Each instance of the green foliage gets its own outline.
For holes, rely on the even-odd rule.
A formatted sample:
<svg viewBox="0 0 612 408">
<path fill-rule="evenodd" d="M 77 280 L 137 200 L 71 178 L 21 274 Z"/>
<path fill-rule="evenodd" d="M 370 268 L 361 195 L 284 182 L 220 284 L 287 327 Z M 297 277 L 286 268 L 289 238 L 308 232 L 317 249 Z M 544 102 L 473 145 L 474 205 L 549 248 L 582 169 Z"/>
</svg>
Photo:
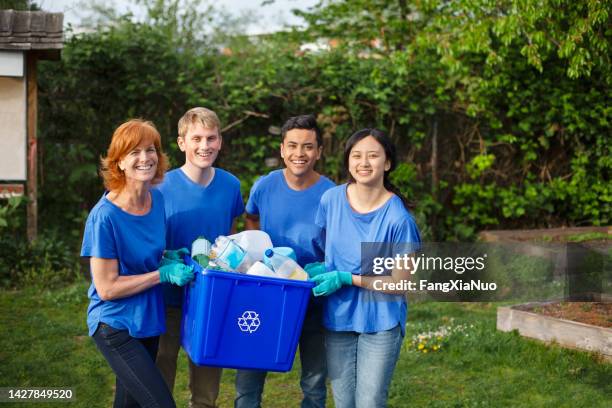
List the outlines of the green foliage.
<svg viewBox="0 0 612 408">
<path fill-rule="evenodd" d="M 182 55 L 174 48 L 175 44 L 165 35 L 165 31 L 141 24 L 124 23 L 98 33 L 74 36 L 67 42 L 62 61 L 41 64 L 40 81 L 41 122 L 42 160 L 42 171 L 40 196 L 43 227 L 68 227 L 72 239 L 79 240 L 85 214 L 101 194 L 102 188 L 97 172 L 100 157 L 105 155 L 113 130 L 122 122 L 131 117 L 153 118 L 167 146 L 176 136 L 176 124 L 192 94 L 188 79 L 200 67 L 190 64 L 191 58 L 188 54 Z M 172 143 L 171 158 L 176 162 L 176 145 Z"/>
<path fill-rule="evenodd" d="M 591 0 L 578 2 L 568 0 L 547 0 L 536 2 L 514 0 L 498 3 L 485 0 L 473 0 L 453 1 L 436 0 L 427 2 L 421 7 L 431 18 L 424 31 L 426 38 L 434 44 L 444 63 L 454 70 L 461 71 L 465 68 L 465 56 L 478 53 L 484 57 L 487 68 L 495 69 L 510 62 L 517 50 L 527 63 L 541 73 L 545 72 L 547 63 L 560 59 L 564 62 L 567 76 L 571 79 L 591 76 L 595 70 L 607 71 L 606 81 L 610 81 L 610 33 L 609 29 L 610 1 Z"/>
<path fill-rule="evenodd" d="M 41 232 L 36 240 L 28 242 L 25 235 L 25 204 L 27 200 L 23 197 L 11 197 L 0 209 L 0 288 L 7 288 L 29 286 L 52 288 L 66 285 L 74 282 L 81 272 L 74 246 L 67 243 L 75 240 L 70 240 L 56 230 L 47 229 Z"/>
<path fill-rule="evenodd" d="M 470 177 L 474 179 L 480 176 L 488 169 L 492 166 L 495 160 L 495 156 L 492 154 L 481 155 L 483 154 L 474 156 L 471 160 L 466 166 L 466 170 Z"/>
<path fill-rule="evenodd" d="M 143 23 L 107 12 L 108 24 L 86 34 L 69 33 L 61 61 L 40 64 L 40 128 L 42 163 L 40 206 L 44 228 L 62 228 L 70 245 L 77 246 L 86 214 L 103 192 L 96 169 L 114 128 L 128 117 L 143 117 L 155 121 L 174 166 L 184 160 L 176 145 L 176 124 L 182 113 L 192 106 L 206 106 L 216 111 L 222 120 L 224 146 L 218 164 L 240 176 L 245 199 L 255 178 L 269 170 L 264 159 L 278 156 L 279 137 L 268 134 L 270 126 L 279 126 L 291 115 L 315 112 L 324 132 L 324 156 L 319 170 L 339 182 L 343 181 L 342 153 L 345 140 L 357 129 L 375 126 L 386 130 L 397 144 L 401 163 L 392 179 L 416 206 L 415 215 L 427 239 L 471 239 L 481 229 L 609 224 L 612 211 L 609 178 L 612 162 L 608 140 L 612 113 L 607 92 L 611 82 L 610 47 L 610 2 L 549 0 L 536 3 L 513 0 L 508 2 L 431 0 L 426 2 L 375 0 L 321 2 L 307 11 L 297 12 L 307 20 L 308 29 L 260 36 L 239 35 L 237 25 L 225 24 L 221 13 L 195 1 L 142 0 L 148 11 Z M 333 40 L 327 50 L 305 52 L 300 47 L 307 42 L 325 44 Z M 432 170 L 432 138 L 437 135 L 437 168 Z"/>
<path fill-rule="evenodd" d="M 544 227 L 562 224 L 608 224 L 611 216 L 609 178 L 611 157 L 607 141 L 611 114 L 606 90 L 611 82 L 609 17 L 611 3 L 598 1 L 576 2 L 559 0 L 534 3 L 519 0 L 500 3 L 485 1 L 452 1 L 402 2 L 378 0 L 360 0 L 356 9 L 350 1 L 323 2 L 310 11 L 300 13 L 309 21 L 309 38 L 341 38 L 341 46 L 349 56 L 357 54 L 376 59 L 377 69 L 388 71 L 387 79 L 407 78 L 396 91 L 385 82 L 375 83 L 373 95 L 403 94 L 407 98 L 388 104 L 431 115 L 411 118 L 406 123 L 425 123 L 432 118 L 440 124 L 439 171 L 447 185 L 436 198 L 442 200 L 445 223 L 438 236 L 465 240 L 482 228 Z M 425 128 L 426 139 L 415 157 L 409 151 L 407 156 L 425 165 L 431 129 Z M 397 143 L 412 145 L 421 141 L 417 138 L 401 137 Z M 384 109 L 387 105 L 382 97 L 373 97 L 373 105 Z M 421 180 L 428 174 L 422 169 L 419 173 Z M 368 80 L 356 82 L 357 89 Z"/>
<path fill-rule="evenodd" d="M 40 6 L 37 3 L 30 0 L 0 0 L 0 10 L 6 9 L 10 9 L 24 11 L 33 11 L 40 10 Z"/>
<path fill-rule="evenodd" d="M 21 228 L 20 223 L 23 218 L 18 213 L 22 204 L 26 201 L 25 197 L 21 196 L 16 196 L 8 198 L 7 202 L 0 207 L 0 230 L 3 234 L 6 233 L 13 233 Z"/>
<path fill-rule="evenodd" d="M 406 197 L 419 197 L 419 201 L 415 203 L 414 215 L 421 234 L 421 239 L 426 242 L 431 241 L 435 239 L 429 220 L 441 211 L 441 206 L 435 200 L 433 195 L 424 193 L 423 190 L 425 186 L 423 182 L 419 180 L 417 169 L 415 165 L 408 163 L 400 163 L 391 175 L 391 181 L 400 191 Z"/>
<path fill-rule="evenodd" d="M 74 282 L 80 275 L 80 266 L 74 248 L 67 243 L 57 231 L 46 231 L 33 242 L 29 242 L 22 238 L 14 238 L 3 235 L 0 239 L 0 288 L 30 286 L 52 288 L 63 286 Z"/>
</svg>

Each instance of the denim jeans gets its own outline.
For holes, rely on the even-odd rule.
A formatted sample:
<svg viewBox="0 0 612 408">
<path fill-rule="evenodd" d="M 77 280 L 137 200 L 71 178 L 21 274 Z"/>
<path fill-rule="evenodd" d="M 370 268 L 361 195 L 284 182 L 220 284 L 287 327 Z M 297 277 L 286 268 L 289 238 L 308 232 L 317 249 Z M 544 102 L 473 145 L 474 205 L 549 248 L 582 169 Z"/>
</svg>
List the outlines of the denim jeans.
<svg viewBox="0 0 612 408">
<path fill-rule="evenodd" d="M 324 408 L 326 399 L 326 386 L 325 382 L 327 373 L 326 364 L 324 333 L 322 325 L 322 306 L 311 300 L 305 318 L 299 343 L 301 367 L 302 367 L 300 385 L 304 395 L 301 404 L 301 408 Z M 236 374 L 236 391 L 235 408 L 260 408 L 262 396 L 267 372 L 256 370 L 238 370 Z"/>
<path fill-rule="evenodd" d="M 104 323 L 100 323 L 92 338 L 116 375 L 116 389 L 113 407 L 117 408 L 134 407 L 149 407 L 174 408 L 175 404 L 171 394 L 155 364 L 158 342 L 158 337 L 140 338 L 131 337 L 127 330 L 116 329 Z"/>
<path fill-rule="evenodd" d="M 342 332 L 326 331 L 326 339 L 328 371 L 331 382 L 335 408 L 371 408 L 386 407 L 388 391 L 399 354 L 403 337 L 399 325 L 390 330 L 373 333 Z"/>
</svg>

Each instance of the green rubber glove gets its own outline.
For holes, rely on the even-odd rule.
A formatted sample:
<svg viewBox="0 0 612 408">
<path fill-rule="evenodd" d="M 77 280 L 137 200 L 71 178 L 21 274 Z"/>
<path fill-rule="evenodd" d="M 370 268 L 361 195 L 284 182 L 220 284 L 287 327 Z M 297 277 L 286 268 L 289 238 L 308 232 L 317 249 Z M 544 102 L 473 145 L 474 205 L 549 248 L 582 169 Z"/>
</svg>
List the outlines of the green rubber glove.
<svg viewBox="0 0 612 408">
<path fill-rule="evenodd" d="M 189 255 L 190 251 L 186 248 L 181 248 L 177 250 L 166 250 L 164 253 L 163 257 L 168 259 L 169 260 L 177 260 L 182 262 L 184 254 L 185 255 Z"/>
<path fill-rule="evenodd" d="M 306 265 L 305 265 L 304 269 L 310 278 L 313 278 L 326 272 L 327 272 L 325 265 L 323 262 L 316 262 L 314 263 L 310 263 Z"/>
<path fill-rule="evenodd" d="M 164 266 L 175 264 L 181 264 L 184 262 L 181 260 L 173 259 L 169 259 L 164 256 L 165 257 L 162 257 L 159 267 Z"/>
<path fill-rule="evenodd" d="M 159 267 L 160 281 L 164 283 L 171 283 L 179 286 L 183 286 L 189 282 L 194 278 L 193 266 L 189 266 L 179 263 L 171 263 L 173 264 L 164 265 Z"/>
<path fill-rule="evenodd" d="M 332 272 L 327 272 L 314 277 L 310 280 L 318 284 L 313 289 L 313 294 L 316 296 L 327 296 L 333 293 L 339 289 L 344 285 L 352 285 L 352 275 L 350 272 L 340 271 L 330 271 Z"/>
</svg>

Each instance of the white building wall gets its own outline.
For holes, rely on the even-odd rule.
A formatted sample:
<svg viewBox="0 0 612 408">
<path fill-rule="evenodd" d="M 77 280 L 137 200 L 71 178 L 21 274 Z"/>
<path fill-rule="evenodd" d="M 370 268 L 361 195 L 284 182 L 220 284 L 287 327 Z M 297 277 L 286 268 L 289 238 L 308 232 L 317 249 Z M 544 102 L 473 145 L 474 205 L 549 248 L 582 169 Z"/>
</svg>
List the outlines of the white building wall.
<svg viewBox="0 0 612 408">
<path fill-rule="evenodd" d="M 0 76 L 0 180 L 26 181 L 27 177 L 27 126 L 26 117 L 27 101 L 26 82 L 25 77 L 10 77 Z"/>
</svg>

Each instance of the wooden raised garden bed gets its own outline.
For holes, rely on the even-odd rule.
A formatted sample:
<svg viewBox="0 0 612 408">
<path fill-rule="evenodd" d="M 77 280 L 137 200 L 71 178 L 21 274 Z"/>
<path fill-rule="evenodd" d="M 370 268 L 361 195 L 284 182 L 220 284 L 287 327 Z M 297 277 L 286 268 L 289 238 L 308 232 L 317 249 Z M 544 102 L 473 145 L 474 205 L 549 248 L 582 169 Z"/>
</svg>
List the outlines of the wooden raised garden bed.
<svg viewBox="0 0 612 408">
<path fill-rule="evenodd" d="M 523 242 L 556 243 L 594 241 L 599 241 L 612 238 L 612 227 L 608 226 L 592 226 L 588 227 L 579 227 L 557 228 L 522 230 L 499 230 L 483 231 L 479 233 L 479 238 L 485 242 Z"/>
<path fill-rule="evenodd" d="M 562 228 L 527 230 L 484 231 L 479 234 L 481 241 L 513 244 L 517 252 L 530 256 L 546 258 L 554 262 L 554 275 L 557 279 L 565 277 L 565 284 L 574 284 L 566 295 L 569 300 L 591 300 L 587 302 L 563 301 L 535 302 L 508 307 L 499 307 L 497 311 L 497 329 L 503 331 L 517 330 L 523 336 L 547 342 L 554 342 L 565 347 L 600 353 L 607 361 L 612 362 L 612 301 L 609 291 L 609 274 L 601 272 L 602 286 L 596 293 L 584 292 L 579 284 L 585 275 L 572 275 L 580 270 L 590 252 L 601 255 L 599 268 L 605 268 L 612 248 L 612 228 L 608 226 L 596 227 Z M 588 263 L 587 269 L 594 266 Z"/>
<path fill-rule="evenodd" d="M 571 348 L 600 353 L 608 362 L 612 362 L 612 303 L 598 303 L 584 302 L 580 303 L 560 302 L 536 302 L 508 307 L 499 307 L 497 311 L 497 329 L 506 332 L 516 330 L 523 336 L 532 338 L 546 342 L 555 342 L 562 346 Z M 569 318 L 583 321 L 568 320 Z"/>
</svg>

